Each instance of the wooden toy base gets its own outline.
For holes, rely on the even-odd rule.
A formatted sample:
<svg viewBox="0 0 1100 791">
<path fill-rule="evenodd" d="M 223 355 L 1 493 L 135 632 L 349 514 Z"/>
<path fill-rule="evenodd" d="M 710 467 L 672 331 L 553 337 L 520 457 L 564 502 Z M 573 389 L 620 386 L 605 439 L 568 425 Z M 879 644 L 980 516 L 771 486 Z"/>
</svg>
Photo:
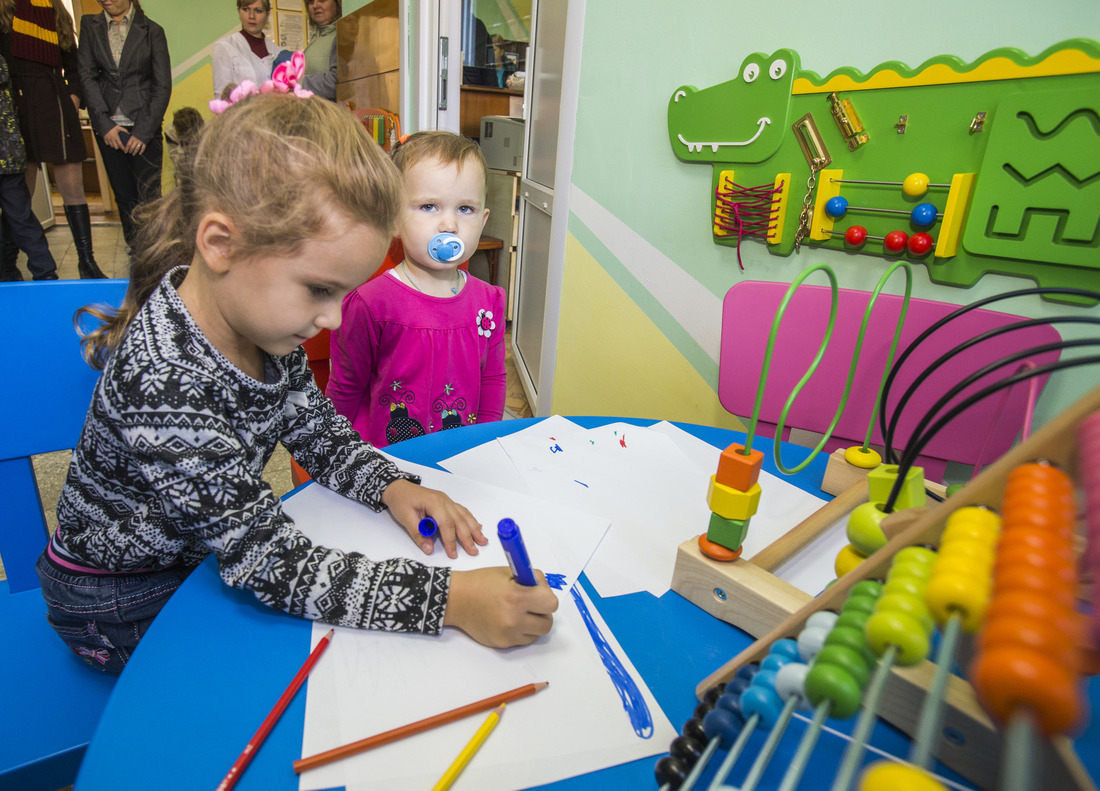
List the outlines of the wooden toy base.
<svg viewBox="0 0 1100 791">
<path fill-rule="evenodd" d="M 732 678 L 741 665 L 762 659 L 776 640 L 796 636 L 809 616 L 822 609 L 837 610 L 857 581 L 884 576 L 896 551 L 915 544 L 937 544 L 946 519 L 954 510 L 967 505 L 999 505 L 1008 474 L 1019 465 L 1038 458 L 1052 460 L 1073 476 L 1076 471 L 1076 429 L 1081 420 L 1100 409 L 1100 388 L 1095 389 L 989 467 L 949 499 L 924 510 L 881 549 L 815 598 L 774 577 L 771 572 L 868 497 L 865 480 L 857 483 L 752 559 L 720 564 L 701 555 L 693 539 L 679 545 L 671 588 L 709 613 L 759 638 L 748 648 L 701 682 L 695 691 L 700 699 L 709 688 Z M 953 675 L 945 695 L 944 731 L 953 737 L 941 739 L 933 753 L 938 759 L 975 784 L 987 789 L 995 784 L 1000 764 L 1001 734 L 981 709 L 968 682 Z M 917 667 L 893 669 L 879 715 L 913 737 L 916 722 L 935 667 L 928 660 Z M 1068 738 L 1060 737 L 1042 743 L 1039 750 L 1044 788 L 1095 790 L 1096 786 L 1078 759 Z"/>
</svg>

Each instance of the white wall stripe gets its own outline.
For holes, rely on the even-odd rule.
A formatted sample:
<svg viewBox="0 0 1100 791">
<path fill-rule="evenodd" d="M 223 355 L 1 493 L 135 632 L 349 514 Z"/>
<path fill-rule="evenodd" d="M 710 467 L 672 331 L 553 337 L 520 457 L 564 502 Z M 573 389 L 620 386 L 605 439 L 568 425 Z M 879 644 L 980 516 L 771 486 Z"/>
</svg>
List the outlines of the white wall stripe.
<svg viewBox="0 0 1100 791">
<path fill-rule="evenodd" d="M 569 208 L 611 252 L 692 337 L 714 361 L 718 363 L 722 318 L 722 299 L 709 291 L 686 271 L 648 242 L 604 207 L 573 184 L 571 188 Z"/>
</svg>

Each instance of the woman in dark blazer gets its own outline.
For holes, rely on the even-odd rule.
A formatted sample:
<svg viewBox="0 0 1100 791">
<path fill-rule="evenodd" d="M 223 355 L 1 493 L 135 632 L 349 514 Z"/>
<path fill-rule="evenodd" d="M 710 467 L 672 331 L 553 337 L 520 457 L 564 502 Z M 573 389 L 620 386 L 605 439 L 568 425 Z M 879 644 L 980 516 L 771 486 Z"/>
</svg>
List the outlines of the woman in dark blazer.
<svg viewBox="0 0 1100 791">
<path fill-rule="evenodd" d="M 79 69 L 90 119 L 118 207 L 126 240 L 132 245 L 136 231 L 132 211 L 143 201 L 159 197 L 163 150 L 162 123 L 171 96 L 171 70 L 169 54 L 163 29 L 144 14 L 137 0 L 97 0 L 105 13 L 84 15 L 81 22 L 78 53 Z M 111 44 L 122 39 L 122 46 L 116 57 Z"/>
</svg>

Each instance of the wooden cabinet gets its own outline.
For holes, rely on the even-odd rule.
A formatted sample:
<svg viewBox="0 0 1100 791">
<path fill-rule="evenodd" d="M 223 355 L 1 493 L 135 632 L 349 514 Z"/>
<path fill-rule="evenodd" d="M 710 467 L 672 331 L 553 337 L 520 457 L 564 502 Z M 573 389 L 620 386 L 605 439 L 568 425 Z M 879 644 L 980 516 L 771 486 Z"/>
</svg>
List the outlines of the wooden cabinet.
<svg viewBox="0 0 1100 791">
<path fill-rule="evenodd" d="M 460 90 L 460 132 L 469 137 L 479 140 L 481 118 L 485 116 L 522 116 L 523 91 L 501 88 L 463 85 Z"/>
</svg>

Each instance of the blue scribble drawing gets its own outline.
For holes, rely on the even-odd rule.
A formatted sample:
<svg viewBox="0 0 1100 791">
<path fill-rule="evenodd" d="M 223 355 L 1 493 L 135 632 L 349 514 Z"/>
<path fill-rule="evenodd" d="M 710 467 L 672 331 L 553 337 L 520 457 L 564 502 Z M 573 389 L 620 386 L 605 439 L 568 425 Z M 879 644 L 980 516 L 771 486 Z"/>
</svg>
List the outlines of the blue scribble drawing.
<svg viewBox="0 0 1100 791">
<path fill-rule="evenodd" d="M 586 488 L 591 488 L 585 483 L 575 479 L 575 482 L 585 487 Z"/>
<path fill-rule="evenodd" d="M 551 446 L 550 451 L 551 449 L 551 453 L 556 453 L 563 452 L 563 449 L 561 449 L 559 444 L 554 444 L 556 445 Z"/>
<path fill-rule="evenodd" d="M 652 717 L 642 694 L 594 620 L 576 585 L 570 588 L 570 592 L 593 641 L 598 653 L 630 719 L 634 732 L 641 738 L 648 739 L 652 737 L 654 730 Z M 562 590 L 566 585 L 565 576 L 560 574 L 545 574 L 548 583 L 553 589 Z"/>
</svg>

